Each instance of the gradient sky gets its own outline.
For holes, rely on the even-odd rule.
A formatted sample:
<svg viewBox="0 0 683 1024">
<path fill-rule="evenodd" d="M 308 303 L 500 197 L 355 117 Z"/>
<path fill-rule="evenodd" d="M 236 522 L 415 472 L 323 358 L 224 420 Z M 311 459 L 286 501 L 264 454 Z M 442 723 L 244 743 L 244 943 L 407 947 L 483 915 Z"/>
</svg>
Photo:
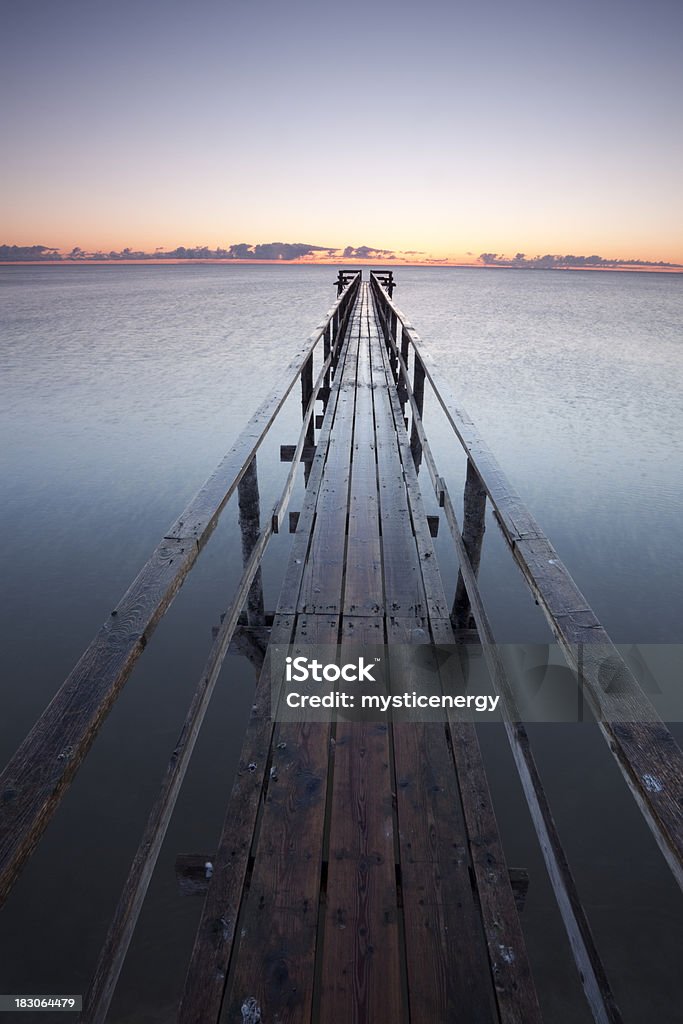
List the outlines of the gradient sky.
<svg viewBox="0 0 683 1024">
<path fill-rule="evenodd" d="M 478 2 L 310 2 L 306 0 L 0 0 L 2 38 L 0 42 L 2 222 L 0 243 L 92 248 L 145 248 L 283 240 L 334 246 L 365 245 L 461 257 L 468 252 L 574 253 L 683 262 L 683 154 L 681 100 L 683 93 L 683 4 L 678 0 L 573 0 L 485 0 Z"/>
</svg>

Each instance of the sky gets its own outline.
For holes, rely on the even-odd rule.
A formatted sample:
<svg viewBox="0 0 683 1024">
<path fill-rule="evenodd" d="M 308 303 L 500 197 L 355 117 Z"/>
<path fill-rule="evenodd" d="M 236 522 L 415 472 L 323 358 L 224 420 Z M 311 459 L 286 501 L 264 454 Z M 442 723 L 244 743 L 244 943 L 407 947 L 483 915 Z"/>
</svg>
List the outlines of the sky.
<svg viewBox="0 0 683 1024">
<path fill-rule="evenodd" d="M 529 0 L 328 2 L 247 0 L 0 0 L 0 130 L 2 134 L 0 243 L 108 250 L 284 241 L 338 247 L 363 245 L 460 260 L 482 253 L 567 253 L 683 263 L 683 4 L 678 0 L 573 0 Z"/>
</svg>

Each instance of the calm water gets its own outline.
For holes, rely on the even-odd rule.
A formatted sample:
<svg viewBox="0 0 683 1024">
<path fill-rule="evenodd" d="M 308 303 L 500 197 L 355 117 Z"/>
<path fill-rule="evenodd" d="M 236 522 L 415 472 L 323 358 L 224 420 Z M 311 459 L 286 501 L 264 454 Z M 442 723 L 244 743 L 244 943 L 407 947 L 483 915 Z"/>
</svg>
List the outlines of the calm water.
<svg viewBox="0 0 683 1024">
<path fill-rule="evenodd" d="M 205 479 L 277 378 L 282 364 L 334 301 L 333 268 L 196 266 L 0 268 L 0 366 L 2 605 L 0 760 L 9 757 L 170 523 Z M 663 275 L 398 268 L 396 300 L 434 351 L 438 363 L 615 640 L 625 642 L 682 642 L 683 572 L 682 277 Z M 210 628 L 227 604 L 240 563 L 235 511 L 230 505 L 215 537 L 135 670 L 60 811 L 0 916 L 0 992 L 84 991 L 115 902 L 210 643 Z M 629 1024 L 676 1021 L 683 998 L 680 897 L 605 748 L 590 726 L 535 726 L 532 737 L 561 831 L 618 999 Z M 171 1021 L 201 902 L 178 896 L 172 867 L 177 853 L 213 850 L 251 701 L 252 675 L 241 659 L 228 658 L 172 823 L 110 1017 L 115 1022 Z M 561 1024 L 588 1021 L 522 800 L 500 732 L 494 725 L 480 730 L 509 861 L 529 869 L 532 883 L 523 919 L 548 1021 Z M 548 634 L 490 523 L 481 570 L 482 585 L 501 640 L 545 640 Z M 296 399 L 286 408 L 282 431 L 260 458 L 263 508 L 273 504 L 278 488 L 277 446 L 296 441 Z M 290 538 L 280 535 L 265 567 L 266 603 L 273 608 Z M 442 464 L 457 478 L 462 466 L 433 419 Z M 443 538 L 438 542 L 447 584 L 453 586 L 453 563 Z"/>
</svg>

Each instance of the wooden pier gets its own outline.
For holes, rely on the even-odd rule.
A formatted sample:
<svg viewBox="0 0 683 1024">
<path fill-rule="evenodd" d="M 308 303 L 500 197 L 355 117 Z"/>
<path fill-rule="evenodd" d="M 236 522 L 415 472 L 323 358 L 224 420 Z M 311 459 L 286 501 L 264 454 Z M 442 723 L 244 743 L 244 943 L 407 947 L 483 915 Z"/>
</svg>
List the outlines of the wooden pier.
<svg viewBox="0 0 683 1024">
<path fill-rule="evenodd" d="M 133 665 L 210 536 L 231 495 L 237 490 L 245 572 L 222 619 L 126 883 L 83 1008 L 82 1021 L 104 1021 L 202 720 L 228 649 L 245 652 L 258 670 L 253 706 L 223 826 L 213 851 L 179 858 L 177 870 L 184 887 L 206 894 L 178 1014 L 180 1024 L 261 1024 L 319 1022 L 326 1024 L 533 1024 L 542 1020 L 520 924 L 517 875 L 506 865 L 474 726 L 451 708 L 442 721 L 280 720 L 271 705 L 279 684 L 268 647 L 303 653 L 313 644 L 335 646 L 345 661 L 364 645 L 384 645 L 397 660 L 408 646 L 422 645 L 433 675 L 440 676 L 439 649 L 476 639 L 503 707 L 507 734 L 588 1003 L 597 1022 L 621 1019 L 570 870 L 476 581 L 488 504 L 508 546 L 577 678 L 612 753 L 679 883 L 683 880 L 682 756 L 557 555 L 444 383 L 415 331 L 393 302 L 392 273 L 339 272 L 337 301 L 206 485 L 166 535 L 0 778 L 0 898 L 4 899 L 68 787 Z M 291 392 L 301 383 L 302 426 L 297 444 L 281 450 L 290 466 L 281 498 L 265 517 L 260 507 L 256 452 Z M 423 420 L 426 391 L 438 404 L 468 457 L 463 525 L 431 449 Z M 276 610 L 266 612 L 259 570 L 268 540 L 288 522 L 295 536 Z M 421 484 L 433 488 L 442 528 L 450 530 L 460 566 L 455 596 L 447 599 L 431 540 L 439 522 L 427 515 Z M 288 503 L 303 463 L 306 487 L 302 509 L 288 515 Z"/>
</svg>

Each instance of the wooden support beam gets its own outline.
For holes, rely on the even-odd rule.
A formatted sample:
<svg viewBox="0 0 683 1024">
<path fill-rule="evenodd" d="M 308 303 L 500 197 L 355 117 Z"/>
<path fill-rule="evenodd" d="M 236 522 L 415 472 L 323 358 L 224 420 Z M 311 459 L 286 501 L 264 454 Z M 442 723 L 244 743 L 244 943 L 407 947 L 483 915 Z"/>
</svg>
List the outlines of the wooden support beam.
<svg viewBox="0 0 683 1024">
<path fill-rule="evenodd" d="M 313 353 L 302 367 L 301 378 L 301 392 L 302 418 L 306 418 L 306 414 L 313 392 Z M 313 417 L 309 417 L 306 432 L 306 444 L 311 447 L 314 447 L 315 442 Z"/>
<path fill-rule="evenodd" d="M 485 518 L 487 493 L 472 462 L 468 460 L 463 506 L 464 510 L 462 539 L 475 579 L 478 575 L 485 528 Z M 472 625 L 469 600 L 461 569 L 459 570 L 457 580 L 454 602 L 451 617 L 455 629 L 467 628 Z"/>
<path fill-rule="evenodd" d="M 256 456 L 254 456 L 238 487 L 239 522 L 241 533 L 243 563 L 246 567 L 258 541 L 261 529 L 260 518 L 260 502 Z M 262 574 L 260 565 L 249 590 L 247 604 L 248 625 L 253 626 L 263 625 L 265 620 Z"/>
<path fill-rule="evenodd" d="M 422 420 L 424 401 L 424 393 L 425 371 L 423 362 L 416 354 L 414 364 L 412 390 L 419 416 Z M 418 431 L 414 421 L 411 433 L 410 446 L 416 469 L 419 470 L 422 454 L 422 447 Z"/>
</svg>

